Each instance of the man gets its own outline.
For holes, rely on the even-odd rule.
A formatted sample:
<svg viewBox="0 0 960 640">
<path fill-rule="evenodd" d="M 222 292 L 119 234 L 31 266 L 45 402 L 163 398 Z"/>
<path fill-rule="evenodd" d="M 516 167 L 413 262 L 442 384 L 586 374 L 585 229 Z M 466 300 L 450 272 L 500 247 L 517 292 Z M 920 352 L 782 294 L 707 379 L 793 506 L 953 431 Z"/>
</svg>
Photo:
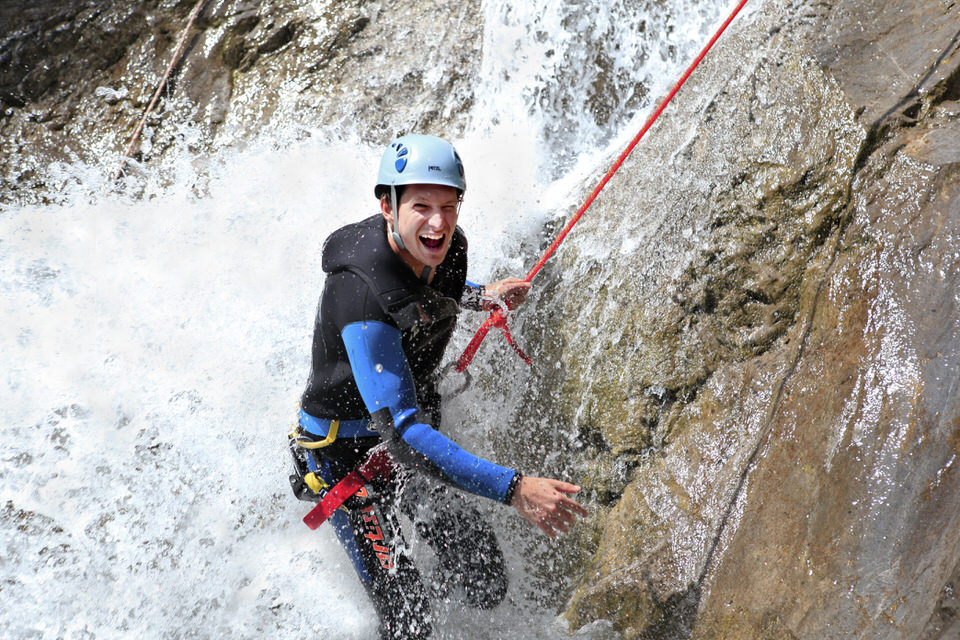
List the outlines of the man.
<svg viewBox="0 0 960 640">
<path fill-rule="evenodd" d="M 461 306 L 492 309 L 497 301 L 513 307 L 524 300 L 530 284 L 512 277 L 481 288 L 466 281 L 467 242 L 456 222 L 466 185 L 461 160 L 451 144 L 433 136 L 407 135 L 392 143 L 382 157 L 375 193 L 380 202 L 380 214 L 336 230 L 323 245 L 322 266 L 327 275 L 315 325 L 311 375 L 302 399 L 297 441 L 309 447 L 300 459 L 330 487 L 366 460 L 374 448 L 385 444 L 394 464 L 392 470 L 363 487 L 329 518 L 378 612 L 382 639 L 427 638 L 431 631 L 429 596 L 444 595 L 446 588 L 458 588 L 469 605 L 480 608 L 493 608 L 503 599 L 507 587 L 505 561 L 490 526 L 456 488 L 508 504 L 552 537 L 564 532 L 585 510 L 569 496 L 580 488 L 558 480 L 525 476 L 466 452 L 436 429 L 440 423 L 440 398 L 436 388 L 437 373 Z M 438 579 L 429 594 L 409 557 L 397 519 L 399 508 L 412 520 L 417 532 L 437 554 Z"/>
</svg>

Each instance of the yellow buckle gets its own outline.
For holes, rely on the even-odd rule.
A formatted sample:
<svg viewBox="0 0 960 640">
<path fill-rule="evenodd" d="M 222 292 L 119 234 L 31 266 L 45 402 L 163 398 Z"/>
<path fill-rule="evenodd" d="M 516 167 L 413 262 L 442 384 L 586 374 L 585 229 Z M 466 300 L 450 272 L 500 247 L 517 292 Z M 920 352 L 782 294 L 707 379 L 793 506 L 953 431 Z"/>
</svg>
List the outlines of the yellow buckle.
<svg viewBox="0 0 960 640">
<path fill-rule="evenodd" d="M 300 446 L 306 449 L 316 449 L 328 446 L 334 442 L 337 436 L 339 425 L 339 420 L 331 420 L 330 427 L 328 433 L 324 440 L 320 441 L 312 441 L 298 436 L 304 432 L 298 427 L 293 435 L 295 442 Z"/>
<path fill-rule="evenodd" d="M 309 472 L 303 477 L 306 484 L 315 494 L 319 494 L 321 490 L 329 488 L 329 486 L 321 477 L 314 472 Z"/>
</svg>

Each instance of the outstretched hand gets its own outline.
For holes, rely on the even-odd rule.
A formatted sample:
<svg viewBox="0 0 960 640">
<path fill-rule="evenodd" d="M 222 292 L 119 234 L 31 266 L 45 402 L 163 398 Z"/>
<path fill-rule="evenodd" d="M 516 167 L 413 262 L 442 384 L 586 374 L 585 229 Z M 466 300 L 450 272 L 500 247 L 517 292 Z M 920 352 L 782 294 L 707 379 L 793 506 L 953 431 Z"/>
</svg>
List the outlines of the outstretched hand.
<svg viewBox="0 0 960 640">
<path fill-rule="evenodd" d="M 524 476 L 516 487 L 511 505 L 526 519 L 537 526 L 549 537 L 556 538 L 562 533 L 566 533 L 575 521 L 577 516 L 586 517 L 588 513 L 585 508 L 566 495 L 580 492 L 579 486 L 555 479 Z"/>
<path fill-rule="evenodd" d="M 492 311 L 503 305 L 512 310 L 524 302 L 527 294 L 531 287 L 530 282 L 514 277 L 510 277 L 484 286 L 485 295 L 482 305 L 483 310 Z"/>
</svg>

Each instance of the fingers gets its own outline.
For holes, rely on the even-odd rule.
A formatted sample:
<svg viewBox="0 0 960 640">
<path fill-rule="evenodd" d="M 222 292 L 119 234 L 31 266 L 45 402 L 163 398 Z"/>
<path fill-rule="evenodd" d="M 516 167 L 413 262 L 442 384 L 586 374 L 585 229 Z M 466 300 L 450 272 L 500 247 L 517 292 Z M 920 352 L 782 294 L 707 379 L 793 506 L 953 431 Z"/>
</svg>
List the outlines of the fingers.
<svg viewBox="0 0 960 640">
<path fill-rule="evenodd" d="M 537 526 L 541 529 L 541 531 L 549 537 L 554 539 L 560 536 L 559 534 L 553 530 L 553 528 L 549 526 L 549 524 L 545 522 L 537 522 Z"/>
<path fill-rule="evenodd" d="M 584 517 L 588 516 L 587 510 L 574 500 L 564 495 L 561 495 L 560 502 L 568 509 L 577 515 Z M 570 483 L 558 480 L 553 480 L 554 488 L 559 492 L 570 494 L 580 493 L 582 487 Z"/>
<path fill-rule="evenodd" d="M 556 513 L 549 515 L 537 524 L 550 538 L 557 538 L 561 534 L 567 533 L 576 520 L 576 515 L 570 511 L 564 508 L 558 508 Z"/>
<path fill-rule="evenodd" d="M 505 291 L 503 292 L 502 296 L 510 306 L 514 307 L 524 302 L 531 287 L 531 283 L 520 280 L 508 279 L 512 281 L 506 283 Z"/>
<path fill-rule="evenodd" d="M 500 283 L 497 283 L 507 287 L 519 287 L 523 289 L 523 290 L 527 290 L 531 287 L 531 283 L 519 278 L 513 277 L 508 277 L 498 282 Z"/>
<path fill-rule="evenodd" d="M 506 291 L 505 293 L 525 296 L 531 288 L 531 283 L 513 278 L 504 282 Z"/>
<path fill-rule="evenodd" d="M 552 480 L 553 487 L 557 490 L 566 493 L 578 493 L 581 489 L 581 487 L 564 481 L 558 480 Z"/>
<path fill-rule="evenodd" d="M 548 478 L 524 477 L 517 489 L 516 497 L 513 504 L 524 517 L 543 531 L 548 537 L 555 538 L 568 531 L 576 521 L 577 517 L 588 517 L 587 510 L 566 494 L 578 493 L 581 487 L 565 482 Z"/>
<path fill-rule="evenodd" d="M 580 493 L 580 486 L 559 480 L 553 480 L 553 487 L 559 494 L 556 501 L 563 510 L 565 514 L 569 514 L 571 522 L 578 516 L 585 518 L 589 515 L 585 509 L 575 500 L 564 495 L 564 493 Z"/>
<path fill-rule="evenodd" d="M 571 513 L 571 518 L 575 518 L 575 516 L 586 517 L 589 515 L 588 511 L 581 505 L 572 499 L 562 495 L 560 502 L 569 513 Z"/>
<path fill-rule="evenodd" d="M 565 533 L 569 530 L 571 523 L 566 522 L 563 518 L 558 515 L 556 516 L 545 516 L 537 520 L 535 523 L 549 538 L 557 538 L 560 534 Z"/>
<path fill-rule="evenodd" d="M 510 309 L 517 307 L 525 301 L 527 294 L 531 287 L 531 283 L 514 277 L 510 277 L 486 286 L 488 294 L 492 297 L 495 302 L 500 301 Z"/>
</svg>

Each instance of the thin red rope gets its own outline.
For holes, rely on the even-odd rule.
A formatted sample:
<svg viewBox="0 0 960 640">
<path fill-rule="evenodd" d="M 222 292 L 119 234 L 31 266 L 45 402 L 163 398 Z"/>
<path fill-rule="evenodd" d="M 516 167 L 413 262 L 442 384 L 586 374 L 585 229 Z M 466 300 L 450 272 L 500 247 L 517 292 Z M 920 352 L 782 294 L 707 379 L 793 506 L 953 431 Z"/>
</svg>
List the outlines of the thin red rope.
<svg viewBox="0 0 960 640">
<path fill-rule="evenodd" d="M 749 0 L 740 0 L 740 2 L 707 43 L 666 97 L 648 118 L 642 128 L 622 152 L 585 201 L 526 276 L 525 281 L 530 282 L 556 250 L 630 154 L 658 118 L 692 73 L 702 61 L 711 48 Z M 469 364 L 490 328 L 496 326 L 502 328 L 512 347 L 529 363 L 531 362 L 513 342 L 506 327 L 506 318 L 502 311 L 498 309 L 481 325 L 457 362 L 457 371 L 462 372 Z"/>
</svg>

